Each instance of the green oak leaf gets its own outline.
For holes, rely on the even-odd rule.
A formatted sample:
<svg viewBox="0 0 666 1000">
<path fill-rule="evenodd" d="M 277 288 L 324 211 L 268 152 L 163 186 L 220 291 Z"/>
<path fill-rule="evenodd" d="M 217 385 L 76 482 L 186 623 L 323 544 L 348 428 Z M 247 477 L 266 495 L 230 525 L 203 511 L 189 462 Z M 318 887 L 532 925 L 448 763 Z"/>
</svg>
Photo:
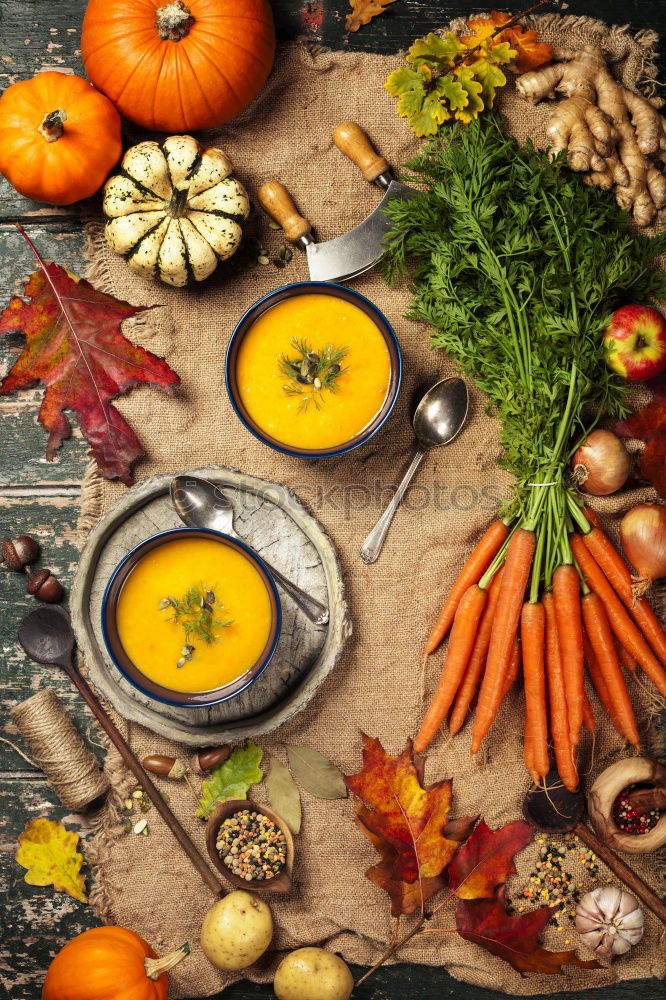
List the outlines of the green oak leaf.
<svg viewBox="0 0 666 1000">
<path fill-rule="evenodd" d="M 420 111 L 410 117 L 409 123 L 417 137 L 436 134 L 440 125 L 452 118 L 451 114 L 442 102 L 438 93 L 434 90 L 427 94 Z"/>
<path fill-rule="evenodd" d="M 512 48 L 509 42 L 504 42 L 493 44 L 487 41 L 481 50 L 483 55 L 494 63 L 507 64 L 511 62 L 518 54 L 517 50 Z"/>
<path fill-rule="evenodd" d="M 392 72 L 384 83 L 384 87 L 392 97 L 398 97 L 411 91 L 421 92 L 425 93 L 425 77 L 423 73 L 405 67 L 402 67 Z"/>
<path fill-rule="evenodd" d="M 493 107 L 496 89 L 504 86 L 507 82 L 507 78 L 501 69 L 496 65 L 483 58 L 473 62 L 469 68 L 471 72 L 481 85 L 481 91 L 486 107 Z"/>
<path fill-rule="evenodd" d="M 459 110 L 467 106 L 469 99 L 466 89 L 461 85 L 460 81 L 451 75 L 446 75 L 438 79 L 433 88 L 433 93 L 437 93 L 441 98 L 447 100 L 451 110 Z"/>
<path fill-rule="evenodd" d="M 462 109 L 456 111 L 455 118 L 467 124 L 477 117 L 480 112 L 484 110 L 485 105 L 480 95 L 483 89 L 481 83 L 474 79 L 472 71 L 468 67 L 462 66 L 457 71 L 458 82 L 464 90 L 467 96 L 467 102 Z"/>
<path fill-rule="evenodd" d="M 199 805 L 196 815 L 204 820 L 209 818 L 217 802 L 232 799 L 245 799 L 251 785 L 263 781 L 263 772 L 260 767 L 263 751 L 249 738 L 245 746 L 236 747 L 227 759 L 213 768 L 210 778 L 202 783 Z"/>
<path fill-rule="evenodd" d="M 416 39 L 408 51 L 406 60 L 416 68 L 425 63 L 433 69 L 441 70 L 452 66 L 456 57 L 465 51 L 465 47 L 454 33 L 448 31 L 444 38 L 431 32 L 424 38 Z"/>
</svg>

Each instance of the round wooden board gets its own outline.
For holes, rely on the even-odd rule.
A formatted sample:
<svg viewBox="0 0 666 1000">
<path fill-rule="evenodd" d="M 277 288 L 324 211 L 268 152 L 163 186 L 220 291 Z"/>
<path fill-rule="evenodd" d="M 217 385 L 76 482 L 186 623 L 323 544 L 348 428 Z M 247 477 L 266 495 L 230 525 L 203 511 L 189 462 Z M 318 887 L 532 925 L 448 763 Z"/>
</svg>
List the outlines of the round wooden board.
<svg viewBox="0 0 666 1000">
<path fill-rule="evenodd" d="M 208 467 L 191 472 L 222 485 L 236 507 L 235 530 L 258 552 L 310 594 L 329 605 L 330 620 L 327 626 L 315 626 L 297 610 L 287 595 L 281 594 L 283 617 L 280 643 L 268 668 L 252 686 L 231 701 L 207 708 L 181 708 L 160 703 L 135 690 L 116 669 L 106 651 L 101 632 L 101 606 L 103 593 L 111 572 L 127 552 L 151 534 L 182 525 L 169 500 L 170 475 L 146 478 L 131 489 L 102 517 L 91 533 L 82 552 L 71 593 L 71 614 L 78 644 L 93 686 L 122 716 L 167 737 L 191 746 L 214 745 L 269 733 L 303 709 L 337 661 L 351 632 L 340 567 L 335 549 L 319 523 L 308 513 L 295 495 L 282 486 L 221 467 Z"/>
</svg>

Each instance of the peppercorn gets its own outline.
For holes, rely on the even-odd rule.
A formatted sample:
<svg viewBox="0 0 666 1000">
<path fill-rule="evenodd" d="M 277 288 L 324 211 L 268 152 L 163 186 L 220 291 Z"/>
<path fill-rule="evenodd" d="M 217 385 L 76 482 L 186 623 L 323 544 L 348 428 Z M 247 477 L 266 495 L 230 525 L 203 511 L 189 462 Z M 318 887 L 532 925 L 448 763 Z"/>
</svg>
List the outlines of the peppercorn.
<svg viewBox="0 0 666 1000">
<path fill-rule="evenodd" d="M 260 812 L 245 809 L 236 813 L 224 820 L 217 833 L 216 846 L 224 863 L 233 874 L 246 881 L 269 880 L 280 874 L 286 862 L 286 841 L 283 831 L 270 819 Z"/>
<path fill-rule="evenodd" d="M 644 812 L 632 806 L 629 797 L 632 791 L 640 786 L 634 782 L 621 791 L 614 801 L 612 808 L 612 818 L 619 829 L 624 833 L 635 835 L 644 835 L 655 827 L 661 815 L 661 810 L 657 808 Z"/>
</svg>

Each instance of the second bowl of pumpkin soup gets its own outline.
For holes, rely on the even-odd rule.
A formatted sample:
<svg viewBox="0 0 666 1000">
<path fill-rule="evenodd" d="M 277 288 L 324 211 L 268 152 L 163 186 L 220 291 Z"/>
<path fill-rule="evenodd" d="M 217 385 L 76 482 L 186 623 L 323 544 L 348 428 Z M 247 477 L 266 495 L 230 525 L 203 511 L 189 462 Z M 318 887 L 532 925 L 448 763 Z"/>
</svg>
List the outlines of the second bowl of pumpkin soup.
<svg viewBox="0 0 666 1000">
<path fill-rule="evenodd" d="M 323 282 L 300 282 L 278 289 L 256 302 L 240 320 L 230 341 L 226 361 L 226 380 L 230 399 L 239 418 L 254 435 L 275 450 L 302 457 L 328 457 L 340 455 L 363 444 L 381 428 L 391 414 L 399 392 L 402 373 L 401 352 L 394 331 L 382 313 L 365 297 L 344 286 Z"/>
</svg>

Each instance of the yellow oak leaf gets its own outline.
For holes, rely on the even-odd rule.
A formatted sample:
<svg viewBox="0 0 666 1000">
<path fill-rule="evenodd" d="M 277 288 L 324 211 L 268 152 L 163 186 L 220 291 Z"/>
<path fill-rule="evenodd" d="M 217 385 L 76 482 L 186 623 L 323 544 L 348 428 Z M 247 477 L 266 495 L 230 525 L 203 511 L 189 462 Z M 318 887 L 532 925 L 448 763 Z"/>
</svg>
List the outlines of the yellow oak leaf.
<svg viewBox="0 0 666 1000">
<path fill-rule="evenodd" d="M 396 0 L 348 0 L 352 9 L 346 18 L 345 27 L 346 32 L 357 32 L 361 26 L 369 23 L 372 18 L 384 12 L 387 6 Z"/>
<path fill-rule="evenodd" d="M 28 822 L 18 839 L 19 847 L 15 855 L 15 860 L 26 869 L 25 882 L 31 885 L 40 886 L 52 885 L 56 891 L 61 891 L 83 902 L 88 902 L 85 887 L 85 880 L 80 871 L 83 860 L 82 854 L 77 851 L 79 837 L 77 833 L 67 830 L 62 823 L 52 821 L 46 818 L 39 818 Z"/>
</svg>

